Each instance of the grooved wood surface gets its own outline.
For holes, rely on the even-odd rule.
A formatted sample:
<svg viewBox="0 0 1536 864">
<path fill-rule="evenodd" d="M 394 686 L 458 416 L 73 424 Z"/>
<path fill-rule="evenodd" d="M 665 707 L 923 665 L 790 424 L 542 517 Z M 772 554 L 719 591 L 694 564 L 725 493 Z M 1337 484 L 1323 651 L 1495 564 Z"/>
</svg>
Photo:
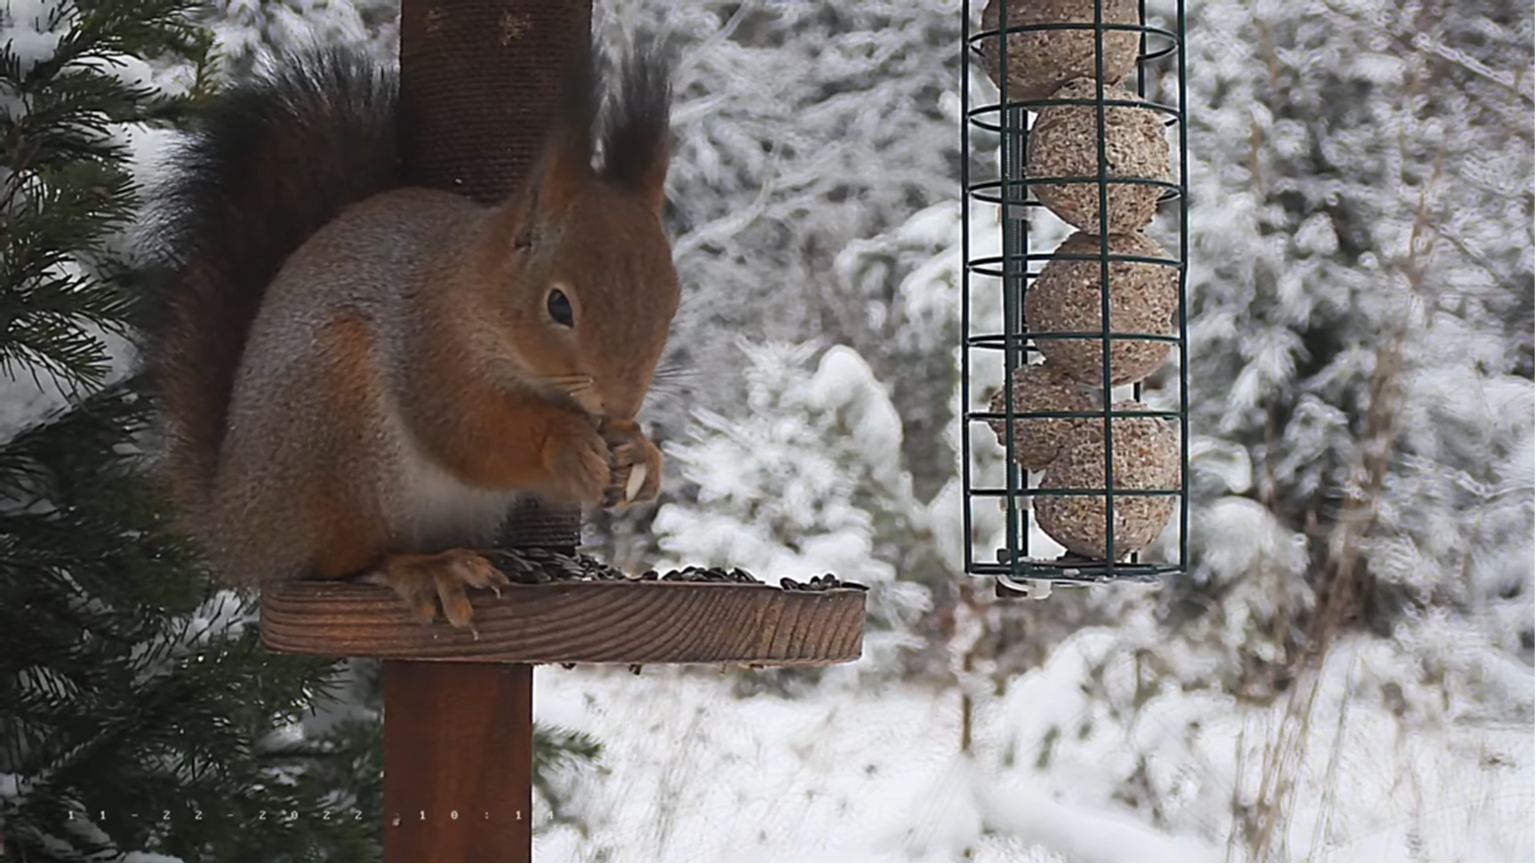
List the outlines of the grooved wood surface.
<svg viewBox="0 0 1536 864">
<path fill-rule="evenodd" d="M 488 592 L 471 592 L 477 636 L 439 621 L 428 626 L 413 619 L 404 603 L 389 589 L 365 585 L 317 581 L 287 583 L 264 591 L 260 627 L 264 644 L 281 652 L 327 656 L 359 656 L 453 662 L 578 663 L 635 664 L 676 663 L 734 663 L 760 665 L 821 665 L 856 660 L 861 655 L 866 592 L 858 590 L 786 591 L 772 586 L 717 583 L 579 582 L 510 586 L 499 599 Z"/>
<path fill-rule="evenodd" d="M 532 720 L 532 667 L 524 665 L 436 664 L 395 661 L 384 664 L 384 690 L 389 697 L 384 734 L 384 839 L 389 861 L 531 861 L 531 854 L 533 725 Z"/>
</svg>

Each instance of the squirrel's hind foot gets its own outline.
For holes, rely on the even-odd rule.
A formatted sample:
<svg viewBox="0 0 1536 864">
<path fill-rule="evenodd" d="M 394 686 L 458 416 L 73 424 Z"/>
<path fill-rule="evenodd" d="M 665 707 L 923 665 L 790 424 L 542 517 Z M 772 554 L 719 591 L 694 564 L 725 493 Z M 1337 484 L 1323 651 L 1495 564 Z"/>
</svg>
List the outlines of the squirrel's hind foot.
<svg viewBox="0 0 1536 864">
<path fill-rule="evenodd" d="M 439 602 L 447 621 L 456 628 L 471 627 L 472 607 L 465 588 L 489 589 L 500 596 L 500 589 L 510 584 L 506 576 L 479 553 L 463 549 L 452 549 L 436 554 L 396 553 L 387 558 L 365 580 L 392 588 L 410 607 L 415 615 L 426 624 L 435 621 Z"/>
</svg>

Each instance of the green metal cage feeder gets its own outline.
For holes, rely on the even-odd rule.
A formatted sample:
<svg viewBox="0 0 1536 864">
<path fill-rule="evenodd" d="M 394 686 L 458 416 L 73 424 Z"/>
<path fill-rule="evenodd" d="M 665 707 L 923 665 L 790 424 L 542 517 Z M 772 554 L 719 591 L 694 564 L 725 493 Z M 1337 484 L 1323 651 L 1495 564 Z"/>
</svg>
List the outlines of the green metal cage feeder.
<svg viewBox="0 0 1536 864">
<path fill-rule="evenodd" d="M 1155 581 L 1187 571 L 1189 486 L 1187 320 L 1188 210 L 1184 0 L 1169 1 L 1164 15 L 1149 19 L 1146 0 L 991 0 L 977 30 L 966 14 L 963 34 L 967 66 L 981 63 L 998 87 L 999 101 L 976 106 L 963 84 L 962 384 L 965 571 L 995 579 L 999 596 L 1047 597 L 1053 585 Z M 977 137 L 997 142 L 996 170 L 977 177 L 969 158 Z M 992 467 L 977 461 L 977 435 L 997 441 Z M 973 387 L 1001 371 L 1001 385 L 988 405 Z M 996 224 L 972 212 L 977 202 L 999 207 Z M 1044 248 L 1052 235 L 1075 230 L 1064 242 Z"/>
</svg>

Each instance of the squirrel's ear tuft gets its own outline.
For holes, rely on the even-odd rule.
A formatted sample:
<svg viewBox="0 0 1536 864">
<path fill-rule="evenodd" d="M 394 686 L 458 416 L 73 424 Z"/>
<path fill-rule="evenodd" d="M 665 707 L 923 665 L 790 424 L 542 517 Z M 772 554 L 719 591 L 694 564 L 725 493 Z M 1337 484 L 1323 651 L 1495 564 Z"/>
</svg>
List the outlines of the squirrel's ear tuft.
<svg viewBox="0 0 1536 864">
<path fill-rule="evenodd" d="M 604 116 L 602 143 L 603 163 L 601 175 L 605 180 L 629 187 L 642 195 L 659 211 L 664 201 L 664 186 L 671 154 L 670 109 L 671 97 L 670 64 L 655 52 L 636 48 L 622 62 L 622 76 L 617 92 L 613 93 Z"/>
<path fill-rule="evenodd" d="M 534 205 L 539 216 L 553 220 L 560 218 L 571 201 L 592 178 L 593 128 L 597 113 L 596 79 L 591 51 L 583 51 L 566 71 L 559 108 L 539 163 L 535 168 L 532 186 Z"/>
</svg>

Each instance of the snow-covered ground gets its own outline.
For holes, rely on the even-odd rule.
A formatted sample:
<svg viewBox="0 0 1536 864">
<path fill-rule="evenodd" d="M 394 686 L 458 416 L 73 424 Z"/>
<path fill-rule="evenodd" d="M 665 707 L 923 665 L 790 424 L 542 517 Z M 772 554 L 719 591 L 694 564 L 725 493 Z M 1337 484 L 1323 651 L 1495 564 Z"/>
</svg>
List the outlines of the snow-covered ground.
<svg viewBox="0 0 1536 864">
<path fill-rule="evenodd" d="M 1117 716 L 1116 705 L 1135 688 L 1134 660 L 1116 652 L 1124 634 L 1084 630 L 1057 648 L 1047 665 L 1012 681 L 1003 696 L 979 703 L 972 752 L 961 754 L 959 689 L 905 682 L 872 688 L 855 667 L 833 669 L 809 698 L 735 697 L 729 675 L 647 668 L 639 678 L 622 670 L 539 670 L 536 701 L 538 719 L 592 732 L 606 745 L 602 769 L 578 784 L 573 806 L 586 819 L 589 835 L 561 826 L 537 842 L 537 860 L 806 861 L 1055 861 L 1215 861 L 1244 859 L 1241 843 L 1230 848 L 1232 800 L 1249 801 L 1259 781 L 1264 744 L 1283 720 L 1283 705 L 1252 707 L 1215 692 L 1144 694 L 1140 709 Z M 1401 723 L 1390 704 L 1366 692 L 1373 665 L 1395 662 L 1375 642 L 1341 645 L 1322 677 L 1304 761 L 1295 772 L 1285 846 L 1291 860 L 1520 861 L 1535 858 L 1532 732 L 1527 725 Z M 1128 760 L 1138 759 L 1157 799 L 1132 806 L 1135 793 L 1123 785 Z M 1090 700 L 1084 693 L 1103 690 L 1110 697 Z"/>
</svg>

